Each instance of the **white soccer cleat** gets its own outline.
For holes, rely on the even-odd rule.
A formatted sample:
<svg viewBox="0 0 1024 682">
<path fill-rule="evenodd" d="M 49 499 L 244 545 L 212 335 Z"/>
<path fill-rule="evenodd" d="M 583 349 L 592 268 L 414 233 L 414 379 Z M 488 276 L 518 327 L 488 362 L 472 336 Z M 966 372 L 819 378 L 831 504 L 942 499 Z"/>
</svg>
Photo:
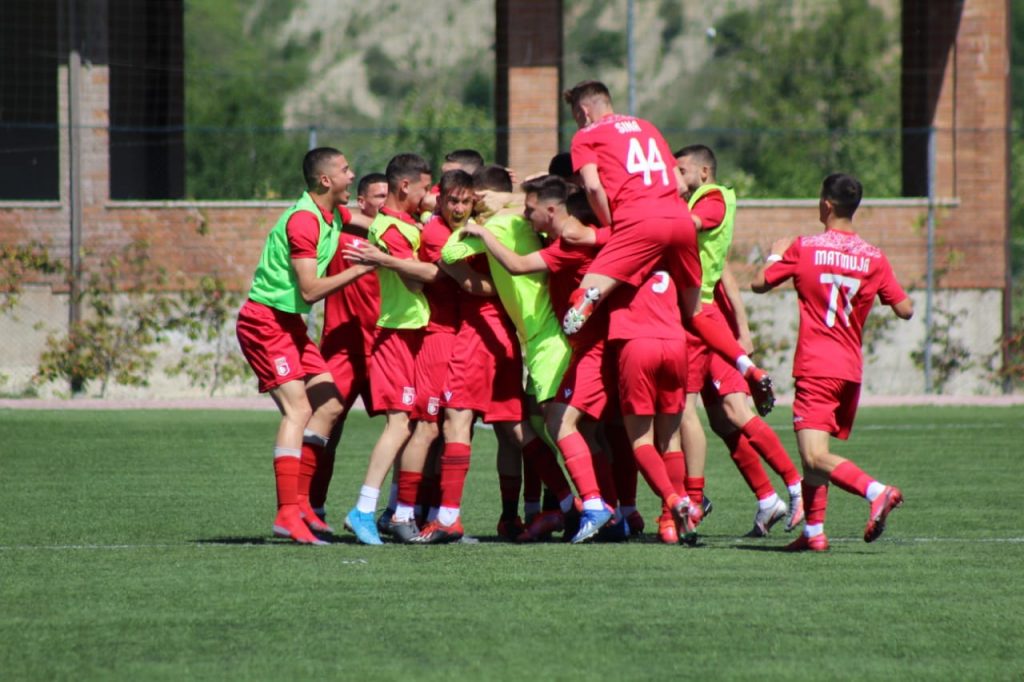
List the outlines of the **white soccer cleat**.
<svg viewBox="0 0 1024 682">
<path fill-rule="evenodd" d="M 773 506 L 766 509 L 759 509 L 755 516 L 753 529 L 749 532 L 746 537 L 764 537 L 768 535 L 772 527 L 785 518 L 789 510 L 787 504 L 779 498 Z"/>
</svg>

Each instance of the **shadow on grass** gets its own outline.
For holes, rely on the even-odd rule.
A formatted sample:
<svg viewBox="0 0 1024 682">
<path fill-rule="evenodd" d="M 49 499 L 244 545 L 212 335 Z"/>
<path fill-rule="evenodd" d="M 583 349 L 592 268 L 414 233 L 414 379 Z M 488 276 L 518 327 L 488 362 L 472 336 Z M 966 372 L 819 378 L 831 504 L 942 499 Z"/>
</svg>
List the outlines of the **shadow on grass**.
<svg viewBox="0 0 1024 682">
<path fill-rule="evenodd" d="M 206 545 L 232 545 L 241 546 L 245 545 L 260 546 L 289 546 L 298 544 L 287 538 L 282 538 L 263 536 L 221 536 L 223 537 L 201 538 L 194 540 L 195 544 Z M 345 544 L 350 545 L 357 544 L 356 538 L 352 536 L 332 534 L 321 534 L 317 536 L 329 544 Z"/>
</svg>

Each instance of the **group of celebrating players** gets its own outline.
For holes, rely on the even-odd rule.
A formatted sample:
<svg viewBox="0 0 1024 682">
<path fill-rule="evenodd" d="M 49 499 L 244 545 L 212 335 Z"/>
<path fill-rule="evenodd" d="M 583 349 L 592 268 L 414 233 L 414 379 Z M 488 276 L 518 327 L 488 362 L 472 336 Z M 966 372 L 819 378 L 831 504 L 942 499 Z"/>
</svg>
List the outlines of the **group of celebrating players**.
<svg viewBox="0 0 1024 682">
<path fill-rule="evenodd" d="M 347 209 L 354 175 L 340 150 L 314 148 L 302 162 L 308 191 L 278 219 L 267 240 L 236 328 L 243 353 L 283 414 L 273 450 L 278 506 L 273 533 L 308 545 L 333 532 L 323 511 L 345 416 L 360 396 L 369 413 L 386 417 L 354 506 L 343 522 L 362 544 L 380 545 L 382 533 L 403 544 L 459 542 L 465 536 L 460 511 L 477 417 L 495 429 L 502 508 L 497 534 L 508 541 L 535 542 L 559 533 L 572 542 L 628 539 L 646 527 L 636 505 L 638 474 L 662 501 L 657 533 L 662 542 L 695 544 L 698 527 L 712 508 L 704 493 L 705 435 L 696 411 L 697 395 L 758 503 L 750 536 L 766 536 L 777 524 L 805 530 L 786 550 L 823 552 L 830 547 L 823 528 L 829 483 L 866 498 L 871 505 L 864 539 L 870 543 L 883 532 L 889 513 L 903 502 L 900 489 L 877 482 L 850 461 L 829 452 L 829 436 L 847 438 L 855 415 L 861 379 L 861 329 L 876 295 L 906 320 L 913 309 L 882 252 L 853 233 L 852 218 L 862 196 L 859 181 L 841 173 L 825 178 L 819 205 L 823 234 L 776 242 L 751 287 L 760 293 L 792 278 L 800 301 L 800 333 L 796 352 L 794 422 L 804 470 L 801 477 L 772 428 L 761 419 L 775 404 L 770 377 L 747 356 L 752 347 L 740 293 L 726 265 L 736 209 L 735 192 L 717 183 L 715 154 L 703 144 L 673 152 L 650 121 L 614 113 L 608 89 L 598 81 L 582 81 L 564 94 L 579 127 L 568 154 L 555 156 L 547 174 L 528 179 L 515 192 L 512 174 L 468 149 L 449 153 L 436 186 L 426 160 L 408 152 L 392 157 L 384 174 L 368 174 L 358 183 L 358 212 Z M 319 347 L 309 338 L 302 315 L 324 298 L 324 324 Z M 761 460 L 783 478 L 788 502 L 778 496 Z M 387 472 L 394 471 L 386 510 L 376 516 Z"/>
</svg>

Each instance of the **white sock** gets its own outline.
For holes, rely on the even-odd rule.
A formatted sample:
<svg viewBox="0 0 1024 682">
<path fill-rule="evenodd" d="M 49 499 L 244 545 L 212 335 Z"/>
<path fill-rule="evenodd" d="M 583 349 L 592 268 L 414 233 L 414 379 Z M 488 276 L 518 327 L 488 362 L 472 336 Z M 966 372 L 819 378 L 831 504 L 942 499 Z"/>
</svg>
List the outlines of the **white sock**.
<svg viewBox="0 0 1024 682">
<path fill-rule="evenodd" d="M 806 524 L 803 533 L 806 537 L 810 538 L 819 535 L 823 534 L 823 524 L 812 524 L 814 525 Z"/>
<path fill-rule="evenodd" d="M 747 371 L 752 367 L 755 366 L 752 360 L 748 356 L 744 354 L 737 358 L 735 365 L 740 374 L 745 376 Z"/>
<path fill-rule="evenodd" d="M 393 520 L 397 522 L 406 522 L 411 521 L 414 517 L 414 510 L 413 506 L 400 503 L 396 504 Z"/>
<path fill-rule="evenodd" d="M 460 508 L 456 507 L 455 508 L 442 506 L 439 509 L 437 517 L 437 521 L 443 525 L 449 526 L 455 523 L 459 518 L 460 512 Z"/>
<path fill-rule="evenodd" d="M 599 497 L 583 501 L 583 511 L 599 511 L 604 509 L 605 507 L 603 500 Z"/>
<path fill-rule="evenodd" d="M 357 502 L 356 507 L 359 512 L 366 513 L 374 513 L 376 510 L 376 505 L 379 498 L 380 490 L 363 484 L 360 490 L 359 496 Z"/>
<path fill-rule="evenodd" d="M 880 495 L 884 492 L 886 486 L 883 484 L 873 480 L 868 486 L 865 496 L 867 500 L 872 502 Z"/>
<path fill-rule="evenodd" d="M 763 499 L 758 499 L 758 505 L 760 510 L 767 510 L 775 506 L 779 500 L 779 498 L 777 494 L 773 492 L 767 497 Z"/>
<path fill-rule="evenodd" d="M 787 489 L 791 498 L 794 497 L 800 497 L 802 494 L 802 487 L 800 482 L 791 485 L 787 485 Z"/>
<path fill-rule="evenodd" d="M 560 501 L 560 507 L 563 513 L 568 513 L 574 504 L 574 497 L 571 495 L 569 495 Z"/>
</svg>

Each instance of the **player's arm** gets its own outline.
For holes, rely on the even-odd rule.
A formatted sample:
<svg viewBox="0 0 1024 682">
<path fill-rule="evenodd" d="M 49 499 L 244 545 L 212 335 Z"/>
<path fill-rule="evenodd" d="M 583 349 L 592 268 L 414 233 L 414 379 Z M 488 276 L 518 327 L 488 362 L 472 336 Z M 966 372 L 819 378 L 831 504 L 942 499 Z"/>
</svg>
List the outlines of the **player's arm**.
<svg viewBox="0 0 1024 682">
<path fill-rule="evenodd" d="M 372 218 L 362 213 L 361 209 L 357 208 L 349 211 L 348 215 L 343 227 L 344 231 L 361 236 L 366 235 L 373 220 Z"/>
<path fill-rule="evenodd" d="M 398 258 L 389 254 L 368 242 L 361 242 L 356 246 L 348 246 L 343 249 L 343 256 L 351 260 L 389 269 L 397 273 L 409 287 L 410 281 L 418 283 L 421 289 L 423 283 L 431 283 L 437 280 L 439 272 L 436 264 L 423 262 L 412 258 Z"/>
<path fill-rule="evenodd" d="M 727 262 L 723 269 L 720 281 L 726 297 L 729 301 L 739 332 L 739 343 L 749 354 L 754 348 L 749 327 L 749 323 L 739 286 Z"/>
<path fill-rule="evenodd" d="M 440 259 L 437 264 L 440 269 L 451 278 L 466 292 L 478 296 L 496 296 L 496 290 L 491 279 L 470 267 L 468 263 L 461 261 L 449 264 Z"/>
<path fill-rule="evenodd" d="M 370 264 L 356 264 L 335 275 L 327 277 L 317 277 L 317 262 L 315 258 L 292 258 L 291 263 L 296 273 L 301 297 L 308 304 L 314 303 L 349 284 L 364 275 L 374 270 L 374 266 Z"/>
<path fill-rule="evenodd" d="M 710 230 L 720 226 L 725 217 L 726 207 L 721 192 L 712 191 L 700 198 L 691 210 L 691 217 L 697 230 Z"/>
<path fill-rule="evenodd" d="M 587 163 L 581 167 L 579 172 L 584 183 L 584 188 L 590 205 L 602 225 L 611 225 L 611 214 L 609 202 L 605 189 L 601 183 L 596 163 Z"/>
<path fill-rule="evenodd" d="M 496 236 L 488 229 L 474 224 L 468 224 L 462 229 L 466 235 L 475 236 L 481 239 L 486 247 L 500 264 L 513 275 L 526 274 L 548 270 L 547 265 L 537 251 L 526 254 L 519 254 L 513 251 L 500 242 Z"/>
<path fill-rule="evenodd" d="M 767 256 L 765 264 L 754 277 L 751 283 L 751 290 L 756 293 L 764 293 L 770 290 L 782 282 L 785 278 L 777 280 L 772 283 L 768 283 L 766 276 L 766 271 L 774 264 L 783 260 L 783 256 L 790 248 L 794 240 L 792 237 L 778 239 L 773 243 L 769 256 Z"/>
<path fill-rule="evenodd" d="M 913 315 L 913 301 L 908 297 L 897 303 L 891 305 L 890 307 L 896 315 L 902 319 L 907 320 L 911 319 Z"/>
</svg>

